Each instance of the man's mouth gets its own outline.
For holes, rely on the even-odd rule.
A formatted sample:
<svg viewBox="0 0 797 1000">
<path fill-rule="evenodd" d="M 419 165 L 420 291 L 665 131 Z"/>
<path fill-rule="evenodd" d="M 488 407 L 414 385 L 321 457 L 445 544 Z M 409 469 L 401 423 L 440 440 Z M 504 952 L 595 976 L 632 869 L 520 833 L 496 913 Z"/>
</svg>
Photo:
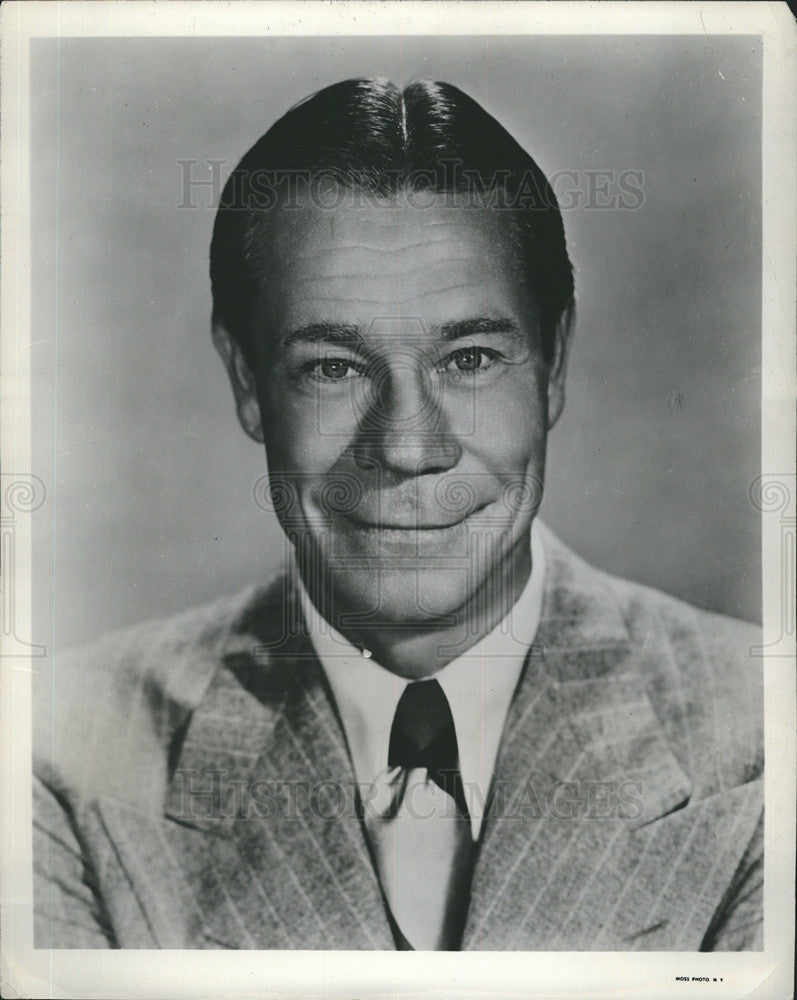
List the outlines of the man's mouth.
<svg viewBox="0 0 797 1000">
<path fill-rule="evenodd" d="M 373 518 L 350 516 L 349 520 L 360 530 L 376 532 L 382 531 L 422 533 L 448 530 L 460 526 L 488 506 L 486 502 L 452 520 L 435 520 L 417 517 L 413 519 Z"/>
<path fill-rule="evenodd" d="M 362 530 L 373 531 L 395 531 L 418 532 L 427 532 L 445 530 L 457 526 L 467 519 L 463 519 L 450 523 L 430 524 L 381 522 L 370 522 L 353 519 L 355 526 Z"/>
</svg>

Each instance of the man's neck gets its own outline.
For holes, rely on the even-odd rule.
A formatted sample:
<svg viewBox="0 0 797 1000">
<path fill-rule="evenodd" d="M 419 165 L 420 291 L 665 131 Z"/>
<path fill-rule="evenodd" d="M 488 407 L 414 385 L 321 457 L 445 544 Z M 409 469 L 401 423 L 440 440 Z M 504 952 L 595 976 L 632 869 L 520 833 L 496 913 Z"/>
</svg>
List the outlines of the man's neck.
<svg viewBox="0 0 797 1000">
<path fill-rule="evenodd" d="M 352 629 L 340 624 L 353 609 L 342 607 L 329 623 L 352 644 L 368 651 L 381 666 L 403 678 L 417 680 L 430 676 L 475 645 L 496 628 L 515 605 L 529 579 L 532 562 L 528 535 L 520 539 L 495 571 L 487 577 L 466 603 L 446 616 L 446 622 L 402 623 L 392 626 L 388 623 L 380 624 L 378 629 Z M 315 595 L 311 593 L 310 597 L 317 606 Z"/>
</svg>

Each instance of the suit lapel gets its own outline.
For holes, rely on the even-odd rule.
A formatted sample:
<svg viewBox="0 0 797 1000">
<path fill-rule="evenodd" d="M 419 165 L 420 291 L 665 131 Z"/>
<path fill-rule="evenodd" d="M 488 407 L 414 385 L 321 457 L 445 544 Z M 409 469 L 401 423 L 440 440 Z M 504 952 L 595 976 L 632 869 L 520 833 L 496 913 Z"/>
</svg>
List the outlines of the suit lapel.
<svg viewBox="0 0 797 1000">
<path fill-rule="evenodd" d="M 465 949 L 568 950 L 677 948 L 696 951 L 751 835 L 760 812 L 760 789 L 751 785 L 688 807 L 691 784 L 671 752 L 643 684 L 624 623 L 609 590 L 597 587 L 586 568 L 547 538 L 548 573 L 541 625 L 506 725 L 472 888 L 471 907 L 463 941 Z"/>
<path fill-rule="evenodd" d="M 462 947 L 470 949 L 561 950 L 698 949 L 710 920 L 750 838 L 760 813 L 761 791 L 755 784 L 687 806 L 692 785 L 672 754 L 643 683 L 624 622 L 611 592 L 582 564 L 546 535 L 547 579 L 540 628 L 506 724 L 472 888 L 471 906 Z"/>
<path fill-rule="evenodd" d="M 228 644 L 223 664 L 190 722 L 168 793 L 165 818 L 133 811 L 112 802 L 99 803 L 98 812 L 150 930 L 135 932 L 168 947 L 383 949 L 395 947 L 357 810 L 355 782 L 341 727 L 329 698 L 322 671 L 306 635 L 274 634 L 291 616 L 284 606 L 255 608 Z"/>
</svg>

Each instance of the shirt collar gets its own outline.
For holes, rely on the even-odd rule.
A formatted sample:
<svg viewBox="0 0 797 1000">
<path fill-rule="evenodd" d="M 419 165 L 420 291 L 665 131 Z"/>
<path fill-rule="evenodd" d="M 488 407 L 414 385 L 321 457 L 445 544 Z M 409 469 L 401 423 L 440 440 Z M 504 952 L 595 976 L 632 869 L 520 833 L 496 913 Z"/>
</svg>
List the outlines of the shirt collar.
<svg viewBox="0 0 797 1000">
<path fill-rule="evenodd" d="M 484 805 L 492 778 L 506 715 L 540 621 L 545 570 L 544 552 L 535 521 L 531 533 L 532 568 L 527 584 L 510 612 L 487 636 L 434 674 L 446 694 L 453 716 L 459 752 L 460 770 L 470 810 L 474 840 L 479 836 Z M 391 728 L 398 701 L 409 681 L 393 674 L 347 640 L 319 614 L 296 571 L 294 578 L 310 636 L 331 688 L 343 724 L 357 780 L 361 783 L 369 782 L 386 769 Z"/>
</svg>

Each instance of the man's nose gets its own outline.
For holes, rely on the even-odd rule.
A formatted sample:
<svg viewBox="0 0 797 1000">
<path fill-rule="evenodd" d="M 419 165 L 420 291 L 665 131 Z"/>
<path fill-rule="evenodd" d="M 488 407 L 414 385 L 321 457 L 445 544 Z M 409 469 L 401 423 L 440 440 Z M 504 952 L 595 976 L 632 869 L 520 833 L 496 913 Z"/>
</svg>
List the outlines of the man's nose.
<svg viewBox="0 0 797 1000">
<path fill-rule="evenodd" d="M 382 468 L 403 476 L 418 475 L 448 471 L 457 465 L 461 456 L 461 446 L 447 422 L 442 385 L 411 358 L 394 358 L 374 377 L 369 408 L 362 421 L 354 456 L 361 468 L 375 464 Z"/>
</svg>

